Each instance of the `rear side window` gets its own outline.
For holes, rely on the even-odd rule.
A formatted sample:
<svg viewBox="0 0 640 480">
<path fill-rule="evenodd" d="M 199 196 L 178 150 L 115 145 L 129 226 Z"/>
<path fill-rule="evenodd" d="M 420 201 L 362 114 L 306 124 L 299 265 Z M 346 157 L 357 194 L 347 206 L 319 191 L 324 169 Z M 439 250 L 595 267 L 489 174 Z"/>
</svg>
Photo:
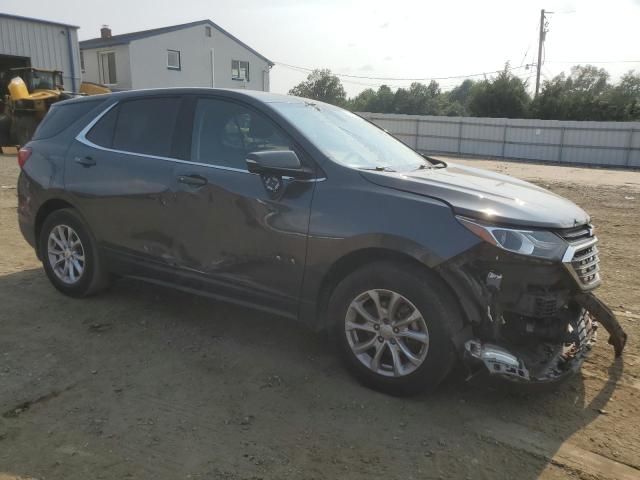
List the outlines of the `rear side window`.
<svg viewBox="0 0 640 480">
<path fill-rule="evenodd" d="M 109 148 L 113 147 L 112 146 L 115 126 L 118 113 L 118 108 L 116 107 L 108 111 L 86 135 L 86 138 L 97 145 Z"/>
<path fill-rule="evenodd" d="M 117 106 L 107 113 L 91 130 L 87 135 L 88 139 L 98 145 L 128 152 L 170 157 L 172 141 L 181 101 L 179 97 L 164 97 L 162 98 L 149 98 L 127 101 Z"/>
<path fill-rule="evenodd" d="M 53 105 L 36 130 L 33 136 L 34 140 L 50 138 L 59 134 L 74 122 L 86 114 L 102 102 L 102 98 L 101 100 L 81 102 L 57 105 Z"/>
</svg>

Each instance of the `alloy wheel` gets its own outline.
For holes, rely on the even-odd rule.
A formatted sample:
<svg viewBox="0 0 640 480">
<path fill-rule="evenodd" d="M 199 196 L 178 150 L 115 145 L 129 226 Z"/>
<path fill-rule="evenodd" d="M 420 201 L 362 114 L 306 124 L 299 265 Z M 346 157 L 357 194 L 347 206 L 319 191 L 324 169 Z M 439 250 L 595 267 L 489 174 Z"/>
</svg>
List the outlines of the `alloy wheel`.
<svg viewBox="0 0 640 480">
<path fill-rule="evenodd" d="M 345 320 L 345 331 L 351 350 L 361 363 L 377 374 L 393 377 L 402 377 L 414 372 L 426 359 L 429 348 L 429 332 L 423 316 L 416 306 L 404 296 L 396 292 L 383 289 L 376 289 L 364 292 L 356 297 L 348 307 Z"/>
<path fill-rule="evenodd" d="M 83 275 L 85 268 L 85 251 L 82 243 L 76 231 L 72 228 L 66 225 L 57 225 L 50 232 L 47 243 L 48 259 L 52 270 L 58 279 L 67 285 L 71 285 L 77 283 Z"/>
</svg>

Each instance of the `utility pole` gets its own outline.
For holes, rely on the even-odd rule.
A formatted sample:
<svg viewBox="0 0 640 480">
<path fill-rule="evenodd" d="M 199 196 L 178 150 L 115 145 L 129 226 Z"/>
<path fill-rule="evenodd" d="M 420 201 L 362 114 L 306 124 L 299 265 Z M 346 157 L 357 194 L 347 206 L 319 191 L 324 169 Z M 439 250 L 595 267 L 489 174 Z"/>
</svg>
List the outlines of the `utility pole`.
<svg viewBox="0 0 640 480">
<path fill-rule="evenodd" d="M 537 97 L 539 92 L 541 70 L 542 64 L 542 58 L 543 44 L 545 40 L 547 29 L 546 18 L 544 9 L 542 9 L 540 15 L 539 38 L 538 52 L 537 69 L 535 91 L 535 97 Z M 554 13 L 552 12 L 546 12 L 549 13 Z"/>
</svg>

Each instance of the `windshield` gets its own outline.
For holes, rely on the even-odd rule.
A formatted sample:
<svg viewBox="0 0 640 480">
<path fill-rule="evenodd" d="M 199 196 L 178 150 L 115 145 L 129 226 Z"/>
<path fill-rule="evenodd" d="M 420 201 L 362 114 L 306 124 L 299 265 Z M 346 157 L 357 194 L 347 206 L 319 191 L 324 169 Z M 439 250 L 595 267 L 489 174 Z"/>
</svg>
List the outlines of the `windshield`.
<svg viewBox="0 0 640 480">
<path fill-rule="evenodd" d="M 423 157 L 384 131 L 355 114 L 340 108 L 325 104 L 316 103 L 311 101 L 304 103 L 271 103 L 273 107 L 300 130 L 314 145 L 335 162 L 353 168 L 401 171 L 408 171 L 431 166 Z"/>
<path fill-rule="evenodd" d="M 56 89 L 56 83 L 58 79 L 56 72 L 50 72 L 33 70 L 33 71 L 24 74 L 23 80 L 27 83 L 29 92 L 32 92 L 36 90 L 51 90 Z"/>
</svg>

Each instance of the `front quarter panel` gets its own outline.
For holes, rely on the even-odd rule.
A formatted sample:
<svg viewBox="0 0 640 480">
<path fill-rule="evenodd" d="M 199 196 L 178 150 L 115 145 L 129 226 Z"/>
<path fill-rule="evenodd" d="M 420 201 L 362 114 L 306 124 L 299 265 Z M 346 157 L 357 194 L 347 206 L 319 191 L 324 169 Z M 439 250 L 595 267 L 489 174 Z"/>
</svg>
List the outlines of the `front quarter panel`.
<svg viewBox="0 0 640 480">
<path fill-rule="evenodd" d="M 317 308 L 317 296 L 325 276 L 336 262 L 344 256 L 359 250 L 374 248 L 390 250 L 408 255 L 432 268 L 479 243 L 480 239 L 459 224 L 449 206 L 441 201 L 372 184 L 363 179 L 356 171 L 348 171 L 342 175 L 332 176 L 325 181 L 317 184 L 314 196 L 310 221 L 308 250 L 302 301 Z"/>
</svg>

